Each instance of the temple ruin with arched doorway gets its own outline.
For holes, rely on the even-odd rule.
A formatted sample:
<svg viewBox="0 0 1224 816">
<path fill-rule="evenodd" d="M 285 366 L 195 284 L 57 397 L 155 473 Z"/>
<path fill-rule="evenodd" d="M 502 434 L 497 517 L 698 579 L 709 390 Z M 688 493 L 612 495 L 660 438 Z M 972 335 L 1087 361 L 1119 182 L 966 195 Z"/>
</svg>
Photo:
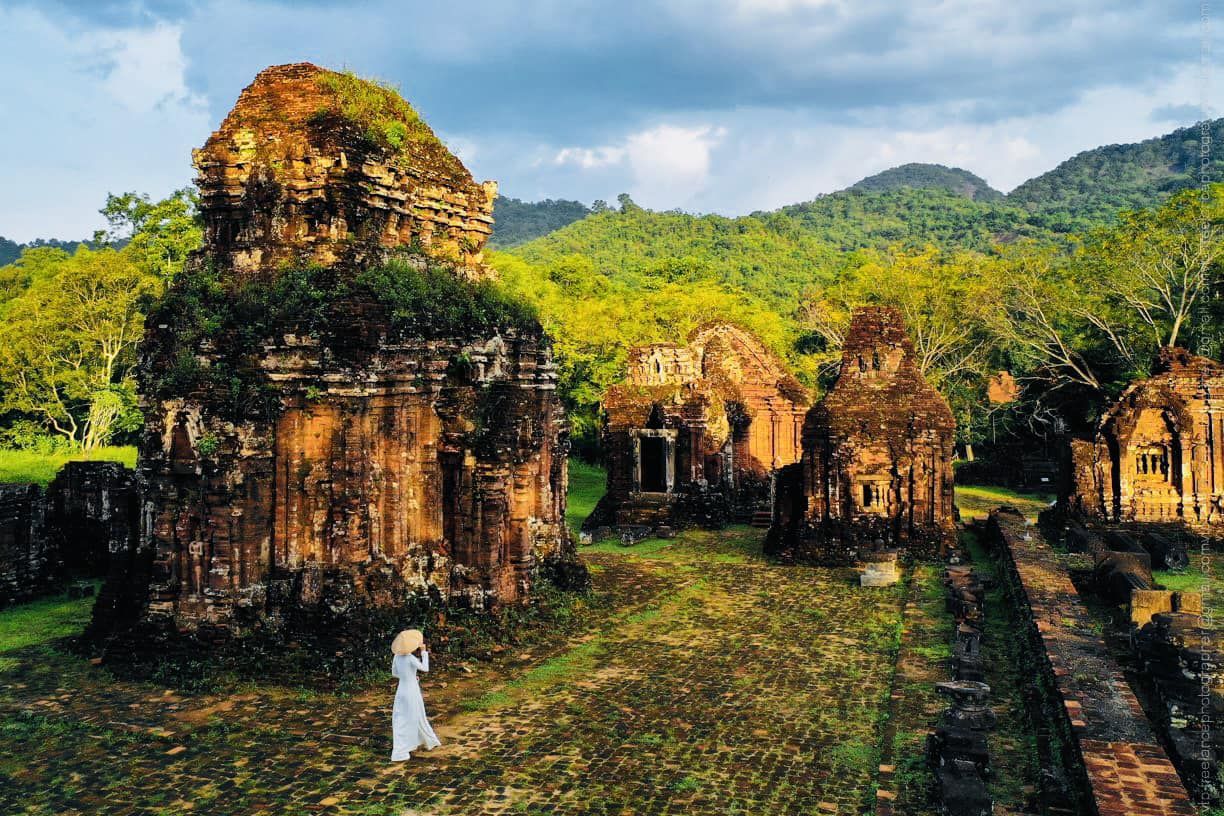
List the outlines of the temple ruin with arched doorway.
<svg viewBox="0 0 1224 816">
<path fill-rule="evenodd" d="M 604 438 L 608 459 L 608 490 L 586 528 L 625 525 L 654 528 L 700 524 L 714 527 L 736 518 L 750 521 L 756 513 L 768 517 L 773 472 L 798 460 L 802 419 L 809 403 L 807 393 L 781 362 L 751 333 L 731 323 L 711 323 L 693 330 L 686 344 L 657 344 L 632 350 L 626 380 L 606 392 Z"/>
<path fill-rule="evenodd" d="M 1151 377 L 1132 384 L 1105 414 L 1093 439 L 1076 439 L 1071 442 L 1072 471 L 1068 503 L 1070 511 L 1103 522 L 1178 523 L 1198 528 L 1224 527 L 1224 365 L 1178 348 L 1162 349 Z"/>
</svg>

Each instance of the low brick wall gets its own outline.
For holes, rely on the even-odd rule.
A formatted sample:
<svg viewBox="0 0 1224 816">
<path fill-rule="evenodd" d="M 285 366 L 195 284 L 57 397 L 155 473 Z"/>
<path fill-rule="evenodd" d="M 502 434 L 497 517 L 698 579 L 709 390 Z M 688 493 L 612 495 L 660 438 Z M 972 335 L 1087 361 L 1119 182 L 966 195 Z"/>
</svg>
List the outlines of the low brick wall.
<svg viewBox="0 0 1224 816">
<path fill-rule="evenodd" d="M 41 595 L 62 590 L 68 579 L 104 574 L 112 556 L 127 558 L 137 531 L 138 499 L 135 474 L 118 463 L 89 461 L 67 463 L 45 492 L 34 484 L 0 483 L 0 606 L 31 600 Z"/>
<path fill-rule="evenodd" d="M 1194 816 L 1196 811 L 1187 792 L 1129 686 L 1111 657 L 1066 571 L 1036 527 L 1027 526 L 1022 516 L 1011 511 L 994 511 L 988 523 L 988 539 L 999 554 L 1007 586 L 1038 662 L 1045 690 L 1052 697 L 1058 722 L 1051 724 L 1063 738 L 1067 769 L 1077 777 L 1088 805 L 1098 816 Z"/>
<path fill-rule="evenodd" d="M 0 484 L 0 607 L 27 600 L 46 592 L 58 584 L 62 571 L 56 555 L 47 547 L 44 533 L 45 513 L 43 494 L 38 486 L 31 484 Z"/>
</svg>

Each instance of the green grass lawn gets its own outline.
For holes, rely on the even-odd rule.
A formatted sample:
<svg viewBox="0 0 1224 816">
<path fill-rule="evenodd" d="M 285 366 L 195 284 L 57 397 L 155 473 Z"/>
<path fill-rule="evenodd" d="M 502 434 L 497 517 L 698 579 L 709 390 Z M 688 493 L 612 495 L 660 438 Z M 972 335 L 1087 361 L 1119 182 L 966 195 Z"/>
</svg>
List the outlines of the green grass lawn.
<svg viewBox="0 0 1224 816">
<path fill-rule="evenodd" d="M 89 621 L 95 598 L 68 599 L 64 594 L 37 600 L 0 610 L 0 674 L 18 662 L 9 653 L 69 636 L 80 634 Z"/>
<path fill-rule="evenodd" d="M 576 535 L 582 523 L 593 510 L 605 491 L 606 485 L 606 471 L 601 467 L 583 462 L 572 457 L 569 461 L 569 485 L 567 511 L 566 515 L 568 524 Z"/>
<path fill-rule="evenodd" d="M 955 485 L 955 500 L 962 517 L 965 521 L 985 517 L 992 510 L 1002 505 L 1009 505 L 1018 509 L 1027 517 L 1033 519 L 1055 499 L 1053 495 L 1041 493 L 1021 493 L 1000 487 L 972 485 Z"/>
<path fill-rule="evenodd" d="M 71 453 L 49 454 L 20 450 L 0 449 L 0 483 L 21 483 L 30 482 L 42 485 L 48 484 L 67 461 L 85 460 L 100 461 L 117 461 L 129 468 L 135 468 L 137 450 L 133 445 L 120 447 L 105 447 L 88 453 L 82 452 Z"/>
</svg>

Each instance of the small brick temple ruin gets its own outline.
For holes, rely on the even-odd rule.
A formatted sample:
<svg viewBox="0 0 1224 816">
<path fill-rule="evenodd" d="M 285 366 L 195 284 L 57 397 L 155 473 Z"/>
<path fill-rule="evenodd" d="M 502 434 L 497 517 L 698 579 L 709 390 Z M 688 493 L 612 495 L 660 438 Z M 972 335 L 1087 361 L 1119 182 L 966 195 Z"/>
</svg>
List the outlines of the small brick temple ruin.
<svg viewBox="0 0 1224 816">
<path fill-rule="evenodd" d="M 585 527 L 624 525 L 654 528 L 697 524 L 716 527 L 737 516 L 750 518 L 755 510 L 768 511 L 772 474 L 779 468 L 798 460 L 803 416 L 810 401 L 805 389 L 752 333 L 730 323 L 712 323 L 694 329 L 685 345 L 662 343 L 634 349 L 630 354 L 626 381 L 608 390 L 603 405 L 606 417 L 604 439 L 608 460 L 607 492 Z"/>
<path fill-rule="evenodd" d="M 1220 530 L 1224 524 L 1224 365 L 1179 348 L 1164 348 L 1158 358 L 1151 377 L 1132 384 L 1102 418 L 1095 439 L 1072 439 L 1069 510 L 1092 520 L 1112 522 L 1182 523 L 1193 528 Z"/>
<path fill-rule="evenodd" d="M 464 331 L 433 329 L 437 309 L 412 310 L 377 300 L 397 279 L 362 289 L 360 275 L 395 257 L 417 270 L 440 269 L 464 282 L 463 297 L 477 297 L 474 282 L 493 278 L 480 253 L 491 231 L 495 183 L 478 184 L 396 92 L 305 63 L 267 68 L 245 89 L 219 129 L 195 155 L 206 244 L 167 298 L 187 309 L 170 319 L 164 309 L 149 318 L 140 374 L 146 422 L 138 466 L 143 489 L 139 543 L 114 568 L 95 611 L 95 633 L 137 624 L 215 639 L 278 626 L 318 610 L 335 617 L 387 609 L 421 598 L 480 607 L 524 600 L 542 574 L 584 577 L 565 524 L 568 439 L 549 342 L 538 325 L 472 325 Z M 323 306 L 324 318 L 311 328 L 235 321 L 184 355 L 182 334 L 198 320 L 193 304 L 218 290 L 215 314 L 240 314 L 263 291 L 265 311 L 276 309 L 285 292 Z M 311 287 L 292 283 L 301 270 L 314 270 Z M 216 277 L 192 290 L 191 275 Z"/>
<path fill-rule="evenodd" d="M 807 414 L 802 436 L 803 460 L 779 473 L 774 524 L 766 543 L 767 550 L 787 561 L 837 564 L 855 561 L 868 552 L 902 547 L 921 556 L 941 555 L 954 541 L 953 453 L 955 421 L 947 401 L 922 377 L 900 312 L 890 307 L 856 308 L 845 340 L 838 378 L 833 387 Z"/>
</svg>

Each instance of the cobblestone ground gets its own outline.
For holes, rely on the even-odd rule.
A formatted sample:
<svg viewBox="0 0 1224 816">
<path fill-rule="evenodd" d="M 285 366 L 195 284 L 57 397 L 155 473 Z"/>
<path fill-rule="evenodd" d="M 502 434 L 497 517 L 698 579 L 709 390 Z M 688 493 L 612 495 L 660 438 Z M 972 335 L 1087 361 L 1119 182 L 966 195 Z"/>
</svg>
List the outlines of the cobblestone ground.
<svg viewBox="0 0 1224 816">
<path fill-rule="evenodd" d="M 388 762 L 391 682 L 350 697 L 252 685 L 222 695 L 190 696 L 153 686 L 115 681 L 104 672 L 43 644 L 10 651 L 0 666 L 0 813 L 11 814 L 465 814 L 845 814 L 870 812 L 875 796 L 879 735 L 887 705 L 901 615 L 902 588 L 862 591 L 850 571 L 773 566 L 758 558 L 759 532 L 740 529 L 719 533 L 693 533 L 673 542 L 587 549 L 599 592 L 608 600 L 584 635 L 567 641 L 544 643 L 483 665 L 441 665 L 424 679 L 426 702 L 444 747 L 395 766 Z"/>
</svg>

